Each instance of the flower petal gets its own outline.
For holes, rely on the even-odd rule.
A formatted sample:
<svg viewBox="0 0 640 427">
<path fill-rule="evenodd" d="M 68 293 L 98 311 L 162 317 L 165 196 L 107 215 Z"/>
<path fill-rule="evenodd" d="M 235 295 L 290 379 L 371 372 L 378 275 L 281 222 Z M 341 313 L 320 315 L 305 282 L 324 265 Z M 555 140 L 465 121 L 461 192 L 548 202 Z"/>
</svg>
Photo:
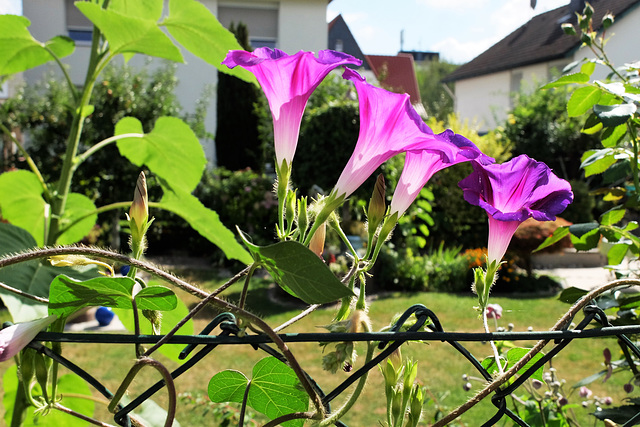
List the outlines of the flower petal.
<svg viewBox="0 0 640 427">
<path fill-rule="evenodd" d="M 5 361 L 13 357 L 32 341 L 38 333 L 52 323 L 57 319 L 57 315 L 52 315 L 45 318 L 23 323 L 15 324 L 0 330 L 0 362 Z"/>
</svg>

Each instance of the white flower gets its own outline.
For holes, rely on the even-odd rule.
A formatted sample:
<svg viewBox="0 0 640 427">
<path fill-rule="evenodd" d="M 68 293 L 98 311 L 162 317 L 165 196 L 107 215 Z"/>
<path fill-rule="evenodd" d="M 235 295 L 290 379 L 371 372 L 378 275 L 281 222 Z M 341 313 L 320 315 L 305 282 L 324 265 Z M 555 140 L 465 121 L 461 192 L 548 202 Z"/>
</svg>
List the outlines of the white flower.
<svg viewBox="0 0 640 427">
<path fill-rule="evenodd" d="M 0 331 L 0 362 L 5 361 L 13 357 L 33 340 L 38 333 L 52 323 L 57 319 L 57 315 L 52 315 L 45 318 L 9 326 Z"/>
</svg>

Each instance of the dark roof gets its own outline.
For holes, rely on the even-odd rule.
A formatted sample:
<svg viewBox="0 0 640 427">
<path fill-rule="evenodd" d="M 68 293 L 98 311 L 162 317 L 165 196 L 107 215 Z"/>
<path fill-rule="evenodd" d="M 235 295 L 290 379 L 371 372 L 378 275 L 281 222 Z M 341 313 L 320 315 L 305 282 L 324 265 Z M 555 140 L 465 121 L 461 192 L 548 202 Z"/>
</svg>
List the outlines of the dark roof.
<svg viewBox="0 0 640 427">
<path fill-rule="evenodd" d="M 337 15 L 328 25 L 328 48 L 334 50 L 338 50 L 351 55 L 361 60 L 365 66 L 366 62 L 365 57 L 342 16 L 343 15 Z M 347 65 L 353 68 L 358 68 L 357 66 Z"/>
<path fill-rule="evenodd" d="M 410 95 L 410 101 L 413 105 L 421 101 L 415 70 L 413 56 L 409 54 L 401 54 L 396 56 L 364 55 L 368 64 L 383 88 L 396 93 L 406 93 Z"/>
<path fill-rule="evenodd" d="M 445 82 L 465 79 L 524 66 L 569 57 L 581 44 L 579 36 L 566 36 L 561 29 L 561 23 L 569 22 L 577 26 L 576 10 L 582 13 L 583 7 L 580 1 L 573 0 L 570 4 L 535 16 L 525 24 L 472 60 L 458 68 L 444 79 Z M 596 26 L 595 30 L 600 29 L 602 18 L 607 12 L 611 12 L 617 20 L 622 18 L 624 14 L 639 4 L 640 0 L 589 0 L 595 11 L 593 21 Z"/>
</svg>

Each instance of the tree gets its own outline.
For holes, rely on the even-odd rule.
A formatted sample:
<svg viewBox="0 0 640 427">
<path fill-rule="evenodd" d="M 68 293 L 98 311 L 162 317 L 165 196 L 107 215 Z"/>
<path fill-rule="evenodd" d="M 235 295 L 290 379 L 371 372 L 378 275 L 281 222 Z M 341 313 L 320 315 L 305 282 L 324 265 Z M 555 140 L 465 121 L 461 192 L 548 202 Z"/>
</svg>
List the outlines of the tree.
<svg viewBox="0 0 640 427">
<path fill-rule="evenodd" d="M 254 105 L 257 100 L 258 94 L 256 86 L 229 75 L 218 72 L 217 102 L 217 115 L 216 148 L 217 165 L 232 170 L 237 170 L 247 168 L 260 171 L 264 170 L 264 154 L 258 134 L 258 119 L 254 111 Z M 235 36 L 240 45 L 247 51 L 252 50 L 250 45 L 247 26 L 240 22 L 236 26 L 232 23 L 229 29 Z"/>
<path fill-rule="evenodd" d="M 446 121 L 448 115 L 454 113 L 454 101 L 452 96 L 453 90 L 453 83 L 442 83 L 441 80 L 456 69 L 459 65 L 443 61 L 431 61 L 424 65 L 416 66 L 416 74 L 422 102 L 430 118 L 433 117 L 439 121 Z"/>
</svg>

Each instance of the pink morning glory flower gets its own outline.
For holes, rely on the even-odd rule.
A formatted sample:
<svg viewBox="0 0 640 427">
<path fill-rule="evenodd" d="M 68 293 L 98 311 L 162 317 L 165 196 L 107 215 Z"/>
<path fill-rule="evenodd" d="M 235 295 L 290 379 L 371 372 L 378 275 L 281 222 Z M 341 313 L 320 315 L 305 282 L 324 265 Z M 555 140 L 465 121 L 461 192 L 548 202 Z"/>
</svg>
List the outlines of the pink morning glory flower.
<svg viewBox="0 0 640 427">
<path fill-rule="evenodd" d="M 348 197 L 383 163 L 399 153 L 410 150 L 426 150 L 443 157 L 444 161 L 450 163 L 454 160 L 459 149 L 446 138 L 434 134 L 411 105 L 407 94 L 396 94 L 369 84 L 361 75 L 350 69 L 345 69 L 343 77 L 353 82 L 358 93 L 360 116 L 360 127 L 359 136 L 353 153 L 338 180 L 332 193 L 336 197 Z"/>
<path fill-rule="evenodd" d="M 316 58 L 313 52 L 300 51 L 294 55 L 289 55 L 280 50 L 263 47 L 250 52 L 238 50 L 230 51 L 222 63 L 230 68 L 241 66 L 255 75 L 267 98 L 272 114 L 274 126 L 274 136 L 276 160 L 278 170 L 282 167 L 284 162 L 291 165 L 295 152 L 298 139 L 301 119 L 310 95 L 333 68 L 347 64 L 362 65 L 360 60 L 344 53 L 328 50 L 321 50 Z"/>
<path fill-rule="evenodd" d="M 0 362 L 5 361 L 13 357 L 32 341 L 38 333 L 52 323 L 57 319 L 57 315 L 52 315 L 45 318 L 23 323 L 12 325 L 0 330 Z"/>
<path fill-rule="evenodd" d="M 494 163 L 494 159 L 485 155 L 468 139 L 447 129 L 442 133 L 437 135 L 439 139 L 449 141 L 457 150 L 454 158 L 449 161 L 441 152 L 425 150 L 410 151 L 406 152 L 404 167 L 393 195 L 390 207 L 390 214 L 398 213 L 398 217 L 402 215 L 416 198 L 425 184 L 436 172 L 458 163 L 475 160 L 485 165 Z"/>
<path fill-rule="evenodd" d="M 502 308 L 499 304 L 488 304 L 486 308 L 486 317 L 489 318 L 501 319 L 503 309 Z"/>
<path fill-rule="evenodd" d="M 464 191 L 464 197 L 467 202 L 482 207 L 488 212 L 489 220 L 488 263 L 499 262 L 504 255 L 513 235 L 520 224 L 531 217 L 539 221 L 551 221 L 556 219 L 556 215 L 562 212 L 574 200 L 570 184 L 566 181 L 557 177 L 546 164 L 534 160 L 525 155 L 521 155 L 502 164 L 483 165 L 477 162 L 472 162 L 474 172 L 458 184 Z"/>
</svg>

